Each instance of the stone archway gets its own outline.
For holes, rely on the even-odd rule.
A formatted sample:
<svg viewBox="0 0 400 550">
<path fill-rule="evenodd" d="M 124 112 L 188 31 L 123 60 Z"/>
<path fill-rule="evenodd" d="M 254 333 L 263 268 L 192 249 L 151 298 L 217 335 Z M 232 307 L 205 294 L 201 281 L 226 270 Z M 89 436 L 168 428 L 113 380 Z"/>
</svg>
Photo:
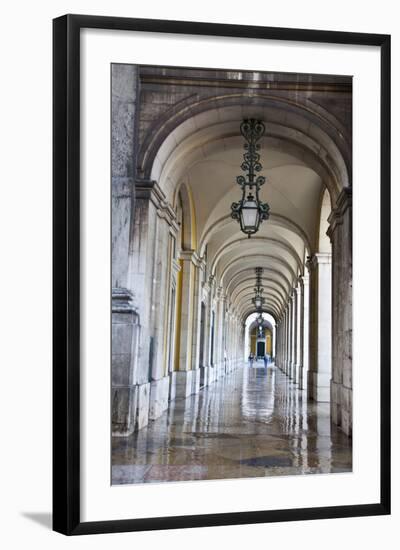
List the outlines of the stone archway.
<svg viewBox="0 0 400 550">
<path fill-rule="evenodd" d="M 327 83 L 322 92 L 313 77 L 304 82 L 283 82 L 283 75 L 269 75 L 266 80 L 252 72 L 238 78 L 233 71 L 209 72 L 205 86 L 203 77 L 179 79 L 179 70 L 145 67 L 140 70 L 140 109 L 137 115 L 137 149 L 134 224 L 130 239 L 128 288 L 135 288 L 137 307 L 142 326 L 137 372 L 139 385 L 150 384 L 149 417 L 155 419 L 168 405 L 165 388 L 169 384 L 169 399 L 198 392 L 201 377 L 204 385 L 211 383 L 234 368 L 243 357 L 245 319 L 251 312 L 249 306 L 253 283 L 250 276 L 256 267 L 263 267 L 267 299 L 266 308 L 277 321 L 275 340 L 277 365 L 302 389 L 307 385 L 309 341 L 308 303 L 315 300 L 315 281 L 308 279 L 307 258 L 319 255 L 320 197 L 328 192 L 332 203 L 329 230 L 333 252 L 333 338 L 347 334 L 340 347 L 333 345 L 332 418 L 346 430 L 351 423 L 350 413 L 341 414 L 349 401 L 349 367 L 343 368 L 343 357 L 348 354 L 351 335 L 351 311 L 343 315 L 334 291 L 350 280 L 342 259 L 349 260 L 346 241 L 351 221 L 351 129 L 346 118 L 320 95 L 330 88 L 333 94 L 349 94 L 348 83 Z M 238 196 L 235 178 L 239 169 L 243 143 L 239 131 L 240 120 L 247 117 L 264 119 L 267 129 L 262 158 L 267 181 L 262 191 L 271 206 L 271 217 L 250 242 L 243 237 L 235 221 L 229 217 L 230 205 Z M 171 374 L 167 359 L 172 353 L 174 369 Z M 156 314 L 161 304 L 166 305 L 164 314 Z M 144 370 L 151 354 L 151 372 Z M 166 330 L 174 317 L 174 332 Z"/>
</svg>

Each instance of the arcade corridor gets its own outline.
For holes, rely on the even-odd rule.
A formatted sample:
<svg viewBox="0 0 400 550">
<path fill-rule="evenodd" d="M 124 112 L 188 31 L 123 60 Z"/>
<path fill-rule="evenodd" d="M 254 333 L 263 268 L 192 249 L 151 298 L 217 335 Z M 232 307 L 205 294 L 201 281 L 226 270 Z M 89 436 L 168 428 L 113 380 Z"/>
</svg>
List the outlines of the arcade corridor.
<svg viewBox="0 0 400 550">
<path fill-rule="evenodd" d="M 316 473 L 351 472 L 351 440 L 330 421 L 329 403 L 307 402 L 304 391 L 299 390 L 276 366 L 270 365 L 265 370 L 263 361 L 257 361 L 251 367 L 246 363 L 220 380 L 185 399 L 175 399 L 164 414 L 146 427 L 126 438 L 113 438 L 113 455 L 112 484 L 144 483 L 167 481 L 255 477 Z"/>
<path fill-rule="evenodd" d="M 112 484 L 351 471 L 352 404 L 352 209 L 351 165 L 352 79 L 347 76 L 268 73 L 114 64 L 112 68 L 112 364 L 111 380 Z"/>
</svg>

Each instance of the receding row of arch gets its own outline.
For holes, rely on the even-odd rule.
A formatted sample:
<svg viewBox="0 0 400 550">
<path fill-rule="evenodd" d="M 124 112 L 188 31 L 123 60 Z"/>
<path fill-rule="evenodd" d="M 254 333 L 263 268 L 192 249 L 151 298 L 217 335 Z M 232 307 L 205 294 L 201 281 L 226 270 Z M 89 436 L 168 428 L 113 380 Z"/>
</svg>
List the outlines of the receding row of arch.
<svg viewBox="0 0 400 550">
<path fill-rule="evenodd" d="M 129 252 L 126 287 L 134 292 L 140 328 L 138 349 L 143 358 L 133 378 L 137 384 L 151 384 L 155 402 L 163 384 L 169 387 L 167 401 L 177 395 L 186 396 L 232 369 L 243 357 L 246 319 L 255 311 L 251 300 L 254 295 L 255 268 L 261 268 L 265 300 L 263 311 L 274 319 L 277 357 L 283 370 L 291 374 L 299 354 L 297 333 L 301 310 L 305 311 L 301 289 L 318 255 L 331 255 L 331 245 L 326 233 L 329 225 L 327 218 L 340 202 L 343 191 L 351 185 L 351 141 L 348 129 L 331 111 L 311 99 L 312 94 L 272 93 L 250 89 L 216 94 L 206 98 L 195 94 L 176 101 L 148 126 L 142 124 L 136 170 L 137 176 L 133 220 L 129 228 Z M 244 117 L 260 118 L 266 126 L 262 158 L 267 181 L 261 191 L 263 200 L 270 202 L 271 214 L 253 238 L 247 239 L 230 215 L 230 205 L 240 194 L 234 178 L 239 173 L 243 148 L 239 127 Z M 310 328 L 314 318 L 310 309 Z M 315 296 L 311 291 L 310 298 L 315 304 Z"/>
</svg>

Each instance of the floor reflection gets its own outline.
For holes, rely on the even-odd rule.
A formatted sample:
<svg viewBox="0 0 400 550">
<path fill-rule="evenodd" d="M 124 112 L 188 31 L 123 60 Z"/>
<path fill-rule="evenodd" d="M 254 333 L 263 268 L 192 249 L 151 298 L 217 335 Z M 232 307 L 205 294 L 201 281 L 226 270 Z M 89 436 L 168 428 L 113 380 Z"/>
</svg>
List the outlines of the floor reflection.
<svg viewBox="0 0 400 550">
<path fill-rule="evenodd" d="M 213 479 L 344 472 L 349 472 L 352 468 L 351 440 L 330 423 L 328 403 L 307 402 L 305 392 L 299 391 L 278 368 L 271 366 L 266 370 L 261 362 L 250 367 L 246 365 L 191 397 L 171 402 L 169 409 L 163 416 L 128 438 L 112 438 L 112 484 L 126 484 L 185 480 Z"/>
</svg>

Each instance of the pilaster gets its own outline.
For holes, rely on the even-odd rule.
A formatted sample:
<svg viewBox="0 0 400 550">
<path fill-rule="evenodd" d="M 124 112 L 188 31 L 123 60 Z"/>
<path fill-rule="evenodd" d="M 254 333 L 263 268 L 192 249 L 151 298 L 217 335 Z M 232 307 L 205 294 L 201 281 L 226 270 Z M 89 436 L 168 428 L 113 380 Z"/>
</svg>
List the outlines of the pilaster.
<svg viewBox="0 0 400 550">
<path fill-rule="evenodd" d="M 310 270 L 310 281 L 312 296 L 311 302 L 312 306 L 310 330 L 310 368 L 308 376 L 308 397 L 316 401 L 330 402 L 331 358 L 331 341 L 332 335 L 331 322 L 332 300 L 331 277 L 331 267 L 332 257 L 330 253 L 316 253 L 306 262 Z"/>
<path fill-rule="evenodd" d="M 332 244 L 333 264 L 332 283 L 333 307 L 332 370 L 331 395 L 331 411 L 333 422 L 341 427 L 346 434 L 351 435 L 352 431 L 352 192 L 351 188 L 344 188 L 341 192 L 328 220 L 330 225 L 327 232 Z"/>
<path fill-rule="evenodd" d="M 139 317 L 133 303 L 132 294 L 129 290 L 122 288 L 113 288 L 112 295 L 112 400 L 112 429 L 113 435 L 127 436 L 135 429 L 137 416 L 137 403 L 138 399 L 135 375 L 135 369 L 137 360 L 139 336 L 140 332 Z"/>
</svg>

